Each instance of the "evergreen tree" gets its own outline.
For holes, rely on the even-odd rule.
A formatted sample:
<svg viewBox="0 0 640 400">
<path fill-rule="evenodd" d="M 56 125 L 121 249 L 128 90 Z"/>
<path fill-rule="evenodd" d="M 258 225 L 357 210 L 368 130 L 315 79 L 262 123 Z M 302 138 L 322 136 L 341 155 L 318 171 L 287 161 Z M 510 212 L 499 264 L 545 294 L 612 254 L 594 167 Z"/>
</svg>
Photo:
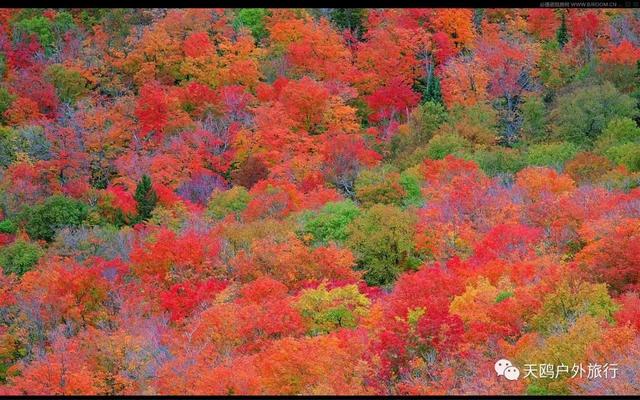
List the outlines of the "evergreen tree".
<svg viewBox="0 0 640 400">
<path fill-rule="evenodd" d="M 564 11 L 561 16 L 561 24 L 556 34 L 556 38 L 558 43 L 561 48 L 563 48 L 568 41 L 569 37 L 566 22 L 566 17 Z"/>
<path fill-rule="evenodd" d="M 429 101 L 440 104 L 444 104 L 443 101 L 440 82 L 439 78 L 435 74 L 429 79 L 426 77 L 421 78 L 416 82 L 415 88 L 421 94 L 422 98 L 422 104 L 423 104 Z"/>
<path fill-rule="evenodd" d="M 156 193 L 152 186 L 151 179 L 146 175 L 144 175 L 137 185 L 134 197 L 137 203 L 138 221 L 147 221 L 151 216 L 151 214 L 156 205 L 158 198 Z"/>
<path fill-rule="evenodd" d="M 331 21 L 341 30 L 349 29 L 358 39 L 361 39 L 366 30 L 364 26 L 364 21 L 367 15 L 367 10 L 360 8 L 336 8 L 331 10 L 330 15 Z"/>
</svg>

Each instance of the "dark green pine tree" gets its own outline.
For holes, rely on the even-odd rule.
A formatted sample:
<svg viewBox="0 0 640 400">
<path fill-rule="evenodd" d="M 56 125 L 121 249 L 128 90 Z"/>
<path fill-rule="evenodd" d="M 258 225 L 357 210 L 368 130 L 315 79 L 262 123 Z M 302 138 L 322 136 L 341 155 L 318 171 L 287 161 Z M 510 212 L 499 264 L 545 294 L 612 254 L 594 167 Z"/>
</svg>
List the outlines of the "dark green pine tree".
<svg viewBox="0 0 640 400">
<path fill-rule="evenodd" d="M 367 15 L 367 10 L 360 8 L 335 8 L 330 11 L 330 19 L 338 29 L 343 30 L 348 29 L 359 39 L 361 39 L 366 30 L 364 25 Z"/>
<path fill-rule="evenodd" d="M 416 83 L 415 88 L 421 95 L 423 104 L 429 101 L 441 104 L 444 104 L 443 101 L 440 83 L 439 79 L 436 75 L 432 75 L 430 79 L 423 77 L 419 79 Z"/>
<path fill-rule="evenodd" d="M 556 38 L 560 48 L 563 48 L 568 41 L 569 37 L 566 22 L 566 17 L 564 11 L 561 15 L 561 24 L 556 33 Z"/>
<path fill-rule="evenodd" d="M 137 219 L 138 222 L 148 220 L 151 216 L 151 214 L 157 203 L 158 199 L 157 194 L 152 186 L 151 180 L 148 175 L 144 175 L 137 185 L 134 197 L 137 203 L 137 210 L 138 214 Z"/>
</svg>

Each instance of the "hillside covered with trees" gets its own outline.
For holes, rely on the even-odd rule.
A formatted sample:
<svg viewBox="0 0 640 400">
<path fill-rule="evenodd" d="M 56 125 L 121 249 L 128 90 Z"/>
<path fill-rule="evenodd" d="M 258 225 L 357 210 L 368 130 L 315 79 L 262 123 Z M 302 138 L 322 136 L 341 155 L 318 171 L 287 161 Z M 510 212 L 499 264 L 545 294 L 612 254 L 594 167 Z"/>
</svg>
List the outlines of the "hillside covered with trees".
<svg viewBox="0 0 640 400">
<path fill-rule="evenodd" d="M 640 390 L 640 10 L 627 9 L 24 9 L 2 9 L 0 17 L 0 394 L 639 394 Z M 617 376 L 572 376 L 572 365 L 617 365 Z M 526 365 L 568 365 L 568 373 L 547 377 L 526 373 Z M 516 381 L 495 375 L 494 362 L 508 358 L 522 373 Z"/>
</svg>

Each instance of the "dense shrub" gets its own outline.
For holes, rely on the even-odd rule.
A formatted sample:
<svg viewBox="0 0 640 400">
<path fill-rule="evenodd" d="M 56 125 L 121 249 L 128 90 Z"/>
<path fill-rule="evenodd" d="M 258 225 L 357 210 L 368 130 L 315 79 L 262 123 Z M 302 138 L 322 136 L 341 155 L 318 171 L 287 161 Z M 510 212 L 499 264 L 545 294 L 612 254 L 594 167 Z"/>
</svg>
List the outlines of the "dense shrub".
<svg viewBox="0 0 640 400">
<path fill-rule="evenodd" d="M 33 268 L 44 254 L 44 252 L 40 246 L 36 244 L 21 240 L 19 240 L 11 244 L 0 249 L 0 265 L 2 267 L 5 274 L 13 274 L 22 275 Z"/>
<path fill-rule="evenodd" d="M 26 230 L 32 239 L 39 240 L 52 241 L 57 230 L 63 227 L 70 226 L 79 226 L 84 222 L 88 215 L 88 207 L 80 201 L 59 195 L 48 197 L 43 203 L 27 209 L 21 213 L 24 221 Z"/>
<path fill-rule="evenodd" d="M 392 205 L 377 204 L 362 213 L 354 219 L 348 230 L 347 244 L 357 256 L 359 265 L 365 272 L 364 278 L 370 285 L 386 285 L 394 282 L 400 273 L 412 268 L 415 262 L 413 258 L 414 248 L 413 242 L 414 228 L 414 222 L 411 215 Z"/>
<path fill-rule="evenodd" d="M 574 157 L 579 151 L 578 147 L 571 143 L 565 142 L 561 142 L 557 143 L 547 143 L 530 146 L 525 156 L 525 161 L 528 166 L 544 166 L 559 169 L 563 167 L 564 163 Z"/>
<path fill-rule="evenodd" d="M 470 148 L 470 143 L 463 138 L 455 134 L 447 134 L 443 135 L 437 135 L 432 138 L 427 145 L 426 154 L 430 159 L 442 159 L 450 154 L 454 154 L 461 152 Z"/>
<path fill-rule="evenodd" d="M 303 214 L 302 219 L 302 233 L 304 236 L 309 235 L 309 239 L 318 244 L 327 244 L 332 241 L 340 243 L 344 242 L 348 236 L 347 229 L 350 224 L 361 212 L 352 200 L 346 200 L 341 202 L 332 202 L 328 203 L 320 210 Z"/>
<path fill-rule="evenodd" d="M 603 84 L 576 88 L 575 91 L 565 94 L 557 99 L 557 104 L 551 112 L 553 134 L 560 140 L 566 140 L 578 145 L 590 146 L 595 142 L 611 120 L 624 117 L 633 118 L 639 115 L 635 100 L 630 96 L 620 93 L 611 83 L 607 82 Z"/>
<path fill-rule="evenodd" d="M 241 186 L 235 186 L 230 189 L 225 191 L 215 191 L 211 196 L 207 208 L 207 215 L 214 219 L 219 220 L 232 213 L 238 215 L 243 211 L 244 211 L 251 199 L 251 196 L 245 188 Z"/>
</svg>

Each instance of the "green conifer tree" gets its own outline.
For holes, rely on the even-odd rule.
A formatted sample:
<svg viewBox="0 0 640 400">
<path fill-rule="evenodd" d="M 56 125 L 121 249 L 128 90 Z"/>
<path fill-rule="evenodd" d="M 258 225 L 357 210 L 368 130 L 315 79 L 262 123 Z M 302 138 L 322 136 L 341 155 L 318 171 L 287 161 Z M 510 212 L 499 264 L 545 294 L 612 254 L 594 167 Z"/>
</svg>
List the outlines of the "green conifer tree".
<svg viewBox="0 0 640 400">
<path fill-rule="evenodd" d="M 151 214 L 157 203 L 158 199 L 157 194 L 152 186 L 151 180 L 148 175 L 144 175 L 137 185 L 134 197 L 137 203 L 137 208 L 138 216 L 137 218 L 138 222 L 148 220 L 151 216 Z"/>
<path fill-rule="evenodd" d="M 566 22 L 566 16 L 564 12 L 563 12 L 561 16 L 561 24 L 556 33 L 556 39 L 561 49 L 562 48 L 563 48 L 568 41 L 569 37 Z"/>
</svg>

